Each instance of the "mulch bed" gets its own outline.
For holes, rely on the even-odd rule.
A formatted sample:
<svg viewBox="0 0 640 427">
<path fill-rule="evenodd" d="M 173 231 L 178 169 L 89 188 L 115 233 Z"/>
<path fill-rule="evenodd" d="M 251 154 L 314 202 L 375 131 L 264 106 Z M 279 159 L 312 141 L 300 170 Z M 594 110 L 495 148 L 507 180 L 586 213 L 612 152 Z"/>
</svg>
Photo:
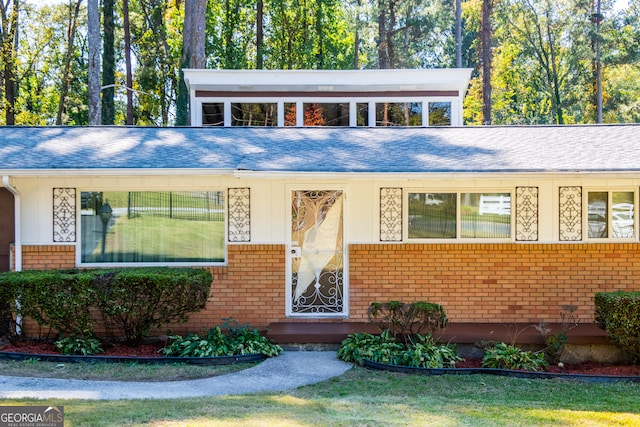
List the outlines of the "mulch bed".
<svg viewBox="0 0 640 427">
<path fill-rule="evenodd" d="M 582 363 L 570 364 L 566 363 L 562 369 L 555 365 L 551 365 L 544 371 L 551 373 L 580 374 L 587 375 L 616 376 L 640 376 L 640 365 L 633 365 L 611 364 L 592 362 L 580 362 Z M 481 368 L 482 363 L 482 359 L 468 358 L 456 364 L 456 368 Z"/>
<path fill-rule="evenodd" d="M 154 343 L 152 344 L 144 344 L 134 347 L 130 347 L 123 344 L 115 344 L 108 347 L 101 353 L 95 355 L 99 356 L 141 357 L 164 357 L 159 351 L 165 345 L 162 343 Z M 7 352 L 11 352 L 35 354 L 59 355 L 60 353 L 52 343 L 36 341 L 19 342 L 15 345 L 11 344 L 1 348 L 0 351 Z"/>
<path fill-rule="evenodd" d="M 640 365 L 632 365 L 610 364 L 591 362 L 584 362 L 575 364 L 565 364 L 562 370 L 557 365 L 550 365 L 545 372 L 556 373 L 577 374 L 611 376 L 640 376 Z M 109 347 L 102 353 L 97 355 L 102 356 L 139 357 L 160 357 L 164 356 L 158 351 L 165 345 L 162 343 L 155 343 L 151 344 L 145 344 L 135 347 L 130 347 L 123 344 L 116 344 Z M 50 354 L 55 355 L 60 354 L 51 343 L 36 341 L 24 341 L 14 345 L 10 344 L 0 349 L 0 351 L 37 354 Z M 481 368 L 481 359 L 477 358 L 468 358 L 456 364 L 456 368 Z"/>
</svg>

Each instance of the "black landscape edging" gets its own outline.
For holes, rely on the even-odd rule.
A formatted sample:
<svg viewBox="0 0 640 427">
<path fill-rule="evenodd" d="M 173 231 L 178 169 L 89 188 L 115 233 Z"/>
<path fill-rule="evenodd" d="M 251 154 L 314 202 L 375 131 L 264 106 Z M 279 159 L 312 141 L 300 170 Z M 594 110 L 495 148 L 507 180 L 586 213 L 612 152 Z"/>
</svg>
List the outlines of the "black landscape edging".
<svg viewBox="0 0 640 427">
<path fill-rule="evenodd" d="M 487 368 L 426 368 L 403 366 L 389 364 L 385 364 L 368 360 L 364 360 L 364 366 L 370 369 L 401 373 L 423 375 L 471 375 L 480 374 L 501 376 L 530 379 L 568 379 L 594 383 L 633 382 L 640 382 L 640 376 L 618 376 L 577 374 L 523 371 L 503 369 Z"/>
<path fill-rule="evenodd" d="M 193 365 L 212 366 L 259 362 L 267 358 L 264 354 L 256 354 L 206 357 L 167 357 L 163 356 L 153 357 L 117 356 L 92 356 L 70 355 L 43 354 L 31 353 L 7 352 L 0 352 L 0 360 L 14 360 L 19 361 L 30 360 L 34 360 L 63 363 L 93 363 L 97 362 L 112 363 L 164 364 L 184 363 Z"/>
</svg>

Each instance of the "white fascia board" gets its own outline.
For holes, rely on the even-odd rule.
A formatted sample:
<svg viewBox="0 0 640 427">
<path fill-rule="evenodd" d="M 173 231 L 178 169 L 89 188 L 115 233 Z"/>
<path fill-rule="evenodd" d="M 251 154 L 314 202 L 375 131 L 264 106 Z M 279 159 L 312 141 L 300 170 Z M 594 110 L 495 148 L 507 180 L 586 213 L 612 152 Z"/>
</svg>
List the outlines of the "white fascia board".
<svg viewBox="0 0 640 427">
<path fill-rule="evenodd" d="M 233 176 L 236 170 L 232 169 L 212 169 L 202 168 L 180 169 L 135 169 L 113 168 L 111 169 L 41 169 L 11 170 L 0 170 L 0 175 L 9 175 L 15 177 L 86 177 L 109 176 L 125 177 L 148 176 L 169 176 L 192 175 L 200 175 Z"/>
<path fill-rule="evenodd" d="M 455 90 L 465 94 L 471 77 L 472 69 L 434 69 L 352 70 L 227 70 L 183 69 L 185 81 L 190 90 L 235 91 L 241 92 L 294 90 L 315 92 L 348 91 L 360 91 L 364 93 L 371 91 L 451 90 Z"/>
<path fill-rule="evenodd" d="M 474 179 L 529 179 L 533 178 L 548 179 L 558 178 L 563 179 L 594 177 L 605 179 L 638 179 L 640 171 L 622 171 L 618 172 L 606 171 L 599 172 L 589 171 L 562 171 L 502 172 L 339 172 L 274 172 L 238 170 L 232 175 L 236 178 L 251 179 L 291 179 L 336 181 L 359 180 L 410 180 L 430 178 L 439 179 L 446 178 L 452 181 L 460 181 Z"/>
</svg>

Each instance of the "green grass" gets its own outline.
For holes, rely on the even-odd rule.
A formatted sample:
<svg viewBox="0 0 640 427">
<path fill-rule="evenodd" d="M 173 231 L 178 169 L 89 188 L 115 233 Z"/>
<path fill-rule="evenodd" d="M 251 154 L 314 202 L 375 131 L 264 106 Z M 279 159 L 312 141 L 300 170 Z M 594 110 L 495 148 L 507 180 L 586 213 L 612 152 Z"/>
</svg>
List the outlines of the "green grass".
<svg viewBox="0 0 640 427">
<path fill-rule="evenodd" d="M 416 376 L 370 371 L 358 368 L 328 381 L 288 392 L 190 399 L 127 401 L 74 401 L 0 400 L 1 405 L 22 404 L 39 404 L 64 405 L 66 426 L 324 426 L 413 426 L 417 425 L 458 426 L 581 426 L 640 425 L 640 385 L 627 383 L 609 384 L 594 384 L 556 380 L 532 380 L 487 376 Z"/>
<path fill-rule="evenodd" d="M 201 378 L 222 375 L 234 372 L 254 366 L 254 364 L 240 364 L 213 366 L 204 366 L 188 364 L 146 364 L 124 363 L 105 363 L 99 362 L 90 364 L 82 363 L 67 363 L 47 362 L 35 360 L 17 361 L 3 359 L 0 363 L 0 374 L 14 376 L 75 379 L 98 380 L 151 381 L 170 381 Z"/>
</svg>

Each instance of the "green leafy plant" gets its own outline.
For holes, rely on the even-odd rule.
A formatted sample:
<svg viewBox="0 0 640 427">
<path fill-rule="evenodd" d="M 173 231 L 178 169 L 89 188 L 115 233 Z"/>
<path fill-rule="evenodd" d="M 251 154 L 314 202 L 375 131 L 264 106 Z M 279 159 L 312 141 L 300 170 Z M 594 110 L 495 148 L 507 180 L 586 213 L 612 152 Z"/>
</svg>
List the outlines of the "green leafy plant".
<svg viewBox="0 0 640 427">
<path fill-rule="evenodd" d="M 633 361 L 640 361 L 640 292 L 619 292 L 596 293 L 594 298 L 595 306 L 595 321 L 599 327 L 607 331 L 609 337 L 614 344 L 619 348 L 628 353 Z"/>
<path fill-rule="evenodd" d="M 407 366 L 430 368 L 454 368 L 456 363 L 463 360 L 457 353 L 456 347 L 452 344 L 444 345 L 437 344 L 431 335 L 416 335 L 414 344 L 402 352 L 400 365 Z"/>
<path fill-rule="evenodd" d="M 512 345 L 502 343 L 498 343 L 488 347 L 485 352 L 482 363 L 482 367 L 491 368 L 534 371 L 546 368 L 548 366 L 543 353 L 538 352 L 526 351 Z"/>
<path fill-rule="evenodd" d="M 544 351 L 546 358 L 549 363 L 556 364 L 560 362 L 561 358 L 569 339 L 567 332 L 572 329 L 578 326 L 579 323 L 574 314 L 577 309 L 576 305 L 562 305 L 560 313 L 561 321 L 561 330 L 554 333 L 546 322 L 542 321 L 534 327 L 545 341 L 545 346 Z"/>
<path fill-rule="evenodd" d="M 126 269 L 114 271 L 107 271 L 95 276 L 94 282 L 97 294 L 97 306 L 109 326 L 116 327 L 124 336 L 127 345 L 136 345 L 149 335 L 151 327 L 159 327 L 166 323 L 187 321 L 189 313 L 196 312 L 204 308 L 209 294 L 212 278 L 210 273 L 203 269 L 150 268 L 146 269 Z"/>
<path fill-rule="evenodd" d="M 396 339 L 400 337 L 407 339 L 413 334 L 433 334 L 436 330 L 444 328 L 448 322 L 444 308 L 440 305 L 424 301 L 418 301 L 411 303 L 406 303 L 398 301 L 390 301 L 385 303 L 375 302 L 371 303 L 368 309 L 368 316 L 370 321 L 382 331 L 389 331 Z"/>
<path fill-rule="evenodd" d="M 170 336 L 170 343 L 165 347 L 160 350 L 165 356 L 190 357 L 201 357 L 224 356 L 252 354 L 262 354 L 268 357 L 274 357 L 280 354 L 283 350 L 280 346 L 271 343 L 256 330 L 252 330 L 241 328 L 235 329 L 228 334 L 224 334 L 219 326 L 212 328 L 203 336 L 191 333 L 183 337 L 179 335 Z"/>
<path fill-rule="evenodd" d="M 349 335 L 342 343 L 338 351 L 338 357 L 345 361 L 361 365 L 364 364 L 364 360 L 370 360 L 382 363 L 394 363 L 398 361 L 399 353 L 406 348 L 403 344 L 396 342 L 391 332 L 387 330 L 378 335 L 366 333 L 358 333 Z"/>
<path fill-rule="evenodd" d="M 87 338 L 79 336 L 71 336 L 69 337 L 61 338 L 54 343 L 55 348 L 61 353 L 65 355 L 94 355 L 103 351 L 100 342 L 95 338 L 89 337 Z"/>
<path fill-rule="evenodd" d="M 450 345 L 438 345 L 430 335 L 416 335 L 413 343 L 405 344 L 397 342 L 390 331 L 383 331 L 381 335 L 374 335 L 366 333 L 351 334 L 342 342 L 338 352 L 338 357 L 345 361 L 361 365 L 367 360 L 381 363 L 406 366 L 433 368 L 454 367 L 455 363 L 462 360 L 457 354 L 455 347 Z"/>
</svg>

